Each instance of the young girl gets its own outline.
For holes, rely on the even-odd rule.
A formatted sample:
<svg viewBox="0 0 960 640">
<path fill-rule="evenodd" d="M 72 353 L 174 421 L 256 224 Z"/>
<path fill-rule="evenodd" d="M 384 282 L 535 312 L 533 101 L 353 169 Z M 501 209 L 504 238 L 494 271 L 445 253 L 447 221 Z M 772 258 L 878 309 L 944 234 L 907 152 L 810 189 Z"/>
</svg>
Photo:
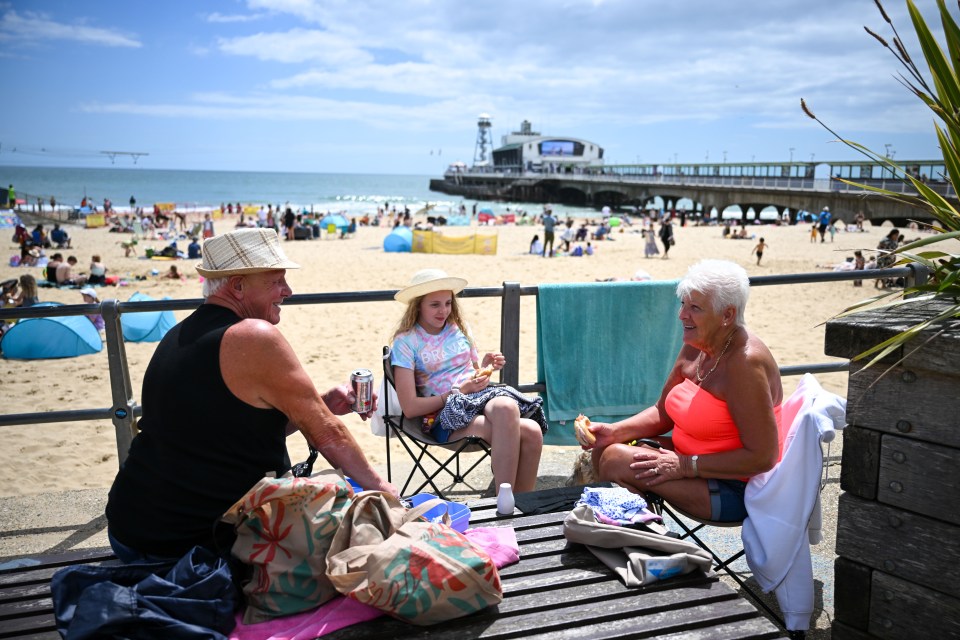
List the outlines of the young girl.
<svg viewBox="0 0 960 640">
<path fill-rule="evenodd" d="M 518 493 L 533 490 L 536 482 L 546 423 L 539 398 L 528 398 L 509 386 L 490 386 L 490 374 L 504 366 L 504 356 L 498 352 L 484 354 L 481 362 L 455 295 L 466 287 L 466 280 L 449 276 L 439 269 L 426 269 L 415 274 L 410 285 L 397 293 L 394 299 L 406 304 L 406 310 L 394 334 L 391 359 L 398 397 L 403 413 L 408 416 L 437 415 L 430 433 L 440 442 L 454 441 L 469 435 L 479 436 L 491 444 L 494 484 L 498 491 L 501 483 L 510 483 Z"/>
</svg>

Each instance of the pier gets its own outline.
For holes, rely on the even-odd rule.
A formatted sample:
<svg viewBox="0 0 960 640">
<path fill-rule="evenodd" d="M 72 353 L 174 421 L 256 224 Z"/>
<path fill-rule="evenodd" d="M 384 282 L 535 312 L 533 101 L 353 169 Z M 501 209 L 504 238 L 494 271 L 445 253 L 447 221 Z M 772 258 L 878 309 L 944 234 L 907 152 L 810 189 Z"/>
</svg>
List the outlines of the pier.
<svg viewBox="0 0 960 640">
<path fill-rule="evenodd" d="M 549 203 L 598 208 L 608 206 L 616 210 L 631 207 L 642 209 L 659 196 L 667 209 L 678 209 L 677 202 L 682 199 L 692 200 L 695 210 L 708 212 L 715 208 L 720 212 L 732 205 L 738 205 L 744 213 L 751 207 L 757 215 L 764 208 L 775 207 L 780 217 L 788 210 L 792 224 L 800 211 L 819 212 L 825 205 L 839 219 L 851 220 L 859 213 L 876 225 L 889 221 L 897 227 L 904 227 L 912 220 L 932 220 L 924 211 L 877 193 L 869 188 L 878 188 L 909 196 L 917 193 L 903 174 L 883 165 L 866 162 L 790 162 L 786 163 L 635 165 L 606 165 L 579 170 L 550 172 L 523 170 L 519 167 L 455 168 L 447 171 L 442 179 L 431 179 L 430 190 L 473 199 Z M 942 161 L 903 161 L 898 165 L 955 205 L 960 206 L 956 193 L 944 179 L 945 171 Z M 862 184 L 868 188 L 852 186 L 843 179 Z"/>
</svg>

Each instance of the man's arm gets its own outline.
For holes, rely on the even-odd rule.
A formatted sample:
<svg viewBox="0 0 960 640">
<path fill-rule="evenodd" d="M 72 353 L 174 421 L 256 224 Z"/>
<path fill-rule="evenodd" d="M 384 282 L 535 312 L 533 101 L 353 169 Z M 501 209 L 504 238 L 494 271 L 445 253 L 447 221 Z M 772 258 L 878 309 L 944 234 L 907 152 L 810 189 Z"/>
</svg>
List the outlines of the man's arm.
<svg viewBox="0 0 960 640">
<path fill-rule="evenodd" d="M 225 383 L 234 395 L 255 407 L 277 409 L 286 415 L 289 421 L 301 431 L 307 440 L 333 467 L 341 469 L 364 488 L 388 491 L 397 494 L 396 488 L 388 483 L 374 470 L 344 423 L 330 411 L 289 344 L 276 327 L 263 320 L 246 319 L 228 329 L 221 344 L 220 363 Z"/>
</svg>

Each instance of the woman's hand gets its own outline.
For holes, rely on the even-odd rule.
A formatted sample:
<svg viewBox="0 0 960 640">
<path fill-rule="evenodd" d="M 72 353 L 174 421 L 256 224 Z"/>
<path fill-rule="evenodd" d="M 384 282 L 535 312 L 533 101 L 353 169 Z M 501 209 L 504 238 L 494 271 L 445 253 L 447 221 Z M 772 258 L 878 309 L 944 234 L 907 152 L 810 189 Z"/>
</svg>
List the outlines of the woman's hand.
<svg viewBox="0 0 960 640">
<path fill-rule="evenodd" d="M 631 470 L 634 471 L 636 479 L 645 483 L 649 486 L 654 486 L 664 482 L 683 478 L 684 476 L 679 457 L 674 451 L 667 449 L 656 449 L 644 445 L 637 448 L 633 456 L 634 461 L 629 465 Z"/>
<path fill-rule="evenodd" d="M 594 448 L 603 449 L 611 445 L 622 442 L 622 439 L 617 436 L 617 429 L 612 425 L 608 423 L 591 422 L 590 426 L 586 427 L 594 436 L 596 439 L 591 447 L 581 447 L 588 450 Z"/>
</svg>

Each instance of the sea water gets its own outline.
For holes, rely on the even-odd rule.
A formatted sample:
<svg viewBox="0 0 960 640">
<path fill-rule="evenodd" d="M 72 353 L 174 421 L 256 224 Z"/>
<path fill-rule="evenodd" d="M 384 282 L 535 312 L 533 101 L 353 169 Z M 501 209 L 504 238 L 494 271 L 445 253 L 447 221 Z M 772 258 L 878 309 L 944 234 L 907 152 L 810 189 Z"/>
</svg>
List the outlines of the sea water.
<svg viewBox="0 0 960 640">
<path fill-rule="evenodd" d="M 540 213 L 544 205 L 532 203 L 478 202 L 428 190 L 431 176 L 232 171 L 163 170 L 141 168 L 65 168 L 0 166 L 0 188 L 12 184 L 27 208 L 36 207 L 38 197 L 47 209 L 52 195 L 60 207 L 77 207 L 85 197 L 93 205 L 102 207 L 104 199 L 109 199 L 116 211 L 127 211 L 132 195 L 138 207 L 152 208 L 153 203 L 174 203 L 181 209 L 219 208 L 221 204 L 271 204 L 319 213 L 342 212 L 350 215 L 375 214 L 378 207 L 387 205 L 400 211 L 407 207 L 414 214 L 430 204 L 434 215 L 454 215 L 462 204 L 470 215 L 474 208 L 490 207 L 496 214 L 525 210 L 532 216 Z M 568 215 L 579 218 L 600 216 L 592 209 L 554 205 L 554 212 L 562 219 Z"/>
</svg>

